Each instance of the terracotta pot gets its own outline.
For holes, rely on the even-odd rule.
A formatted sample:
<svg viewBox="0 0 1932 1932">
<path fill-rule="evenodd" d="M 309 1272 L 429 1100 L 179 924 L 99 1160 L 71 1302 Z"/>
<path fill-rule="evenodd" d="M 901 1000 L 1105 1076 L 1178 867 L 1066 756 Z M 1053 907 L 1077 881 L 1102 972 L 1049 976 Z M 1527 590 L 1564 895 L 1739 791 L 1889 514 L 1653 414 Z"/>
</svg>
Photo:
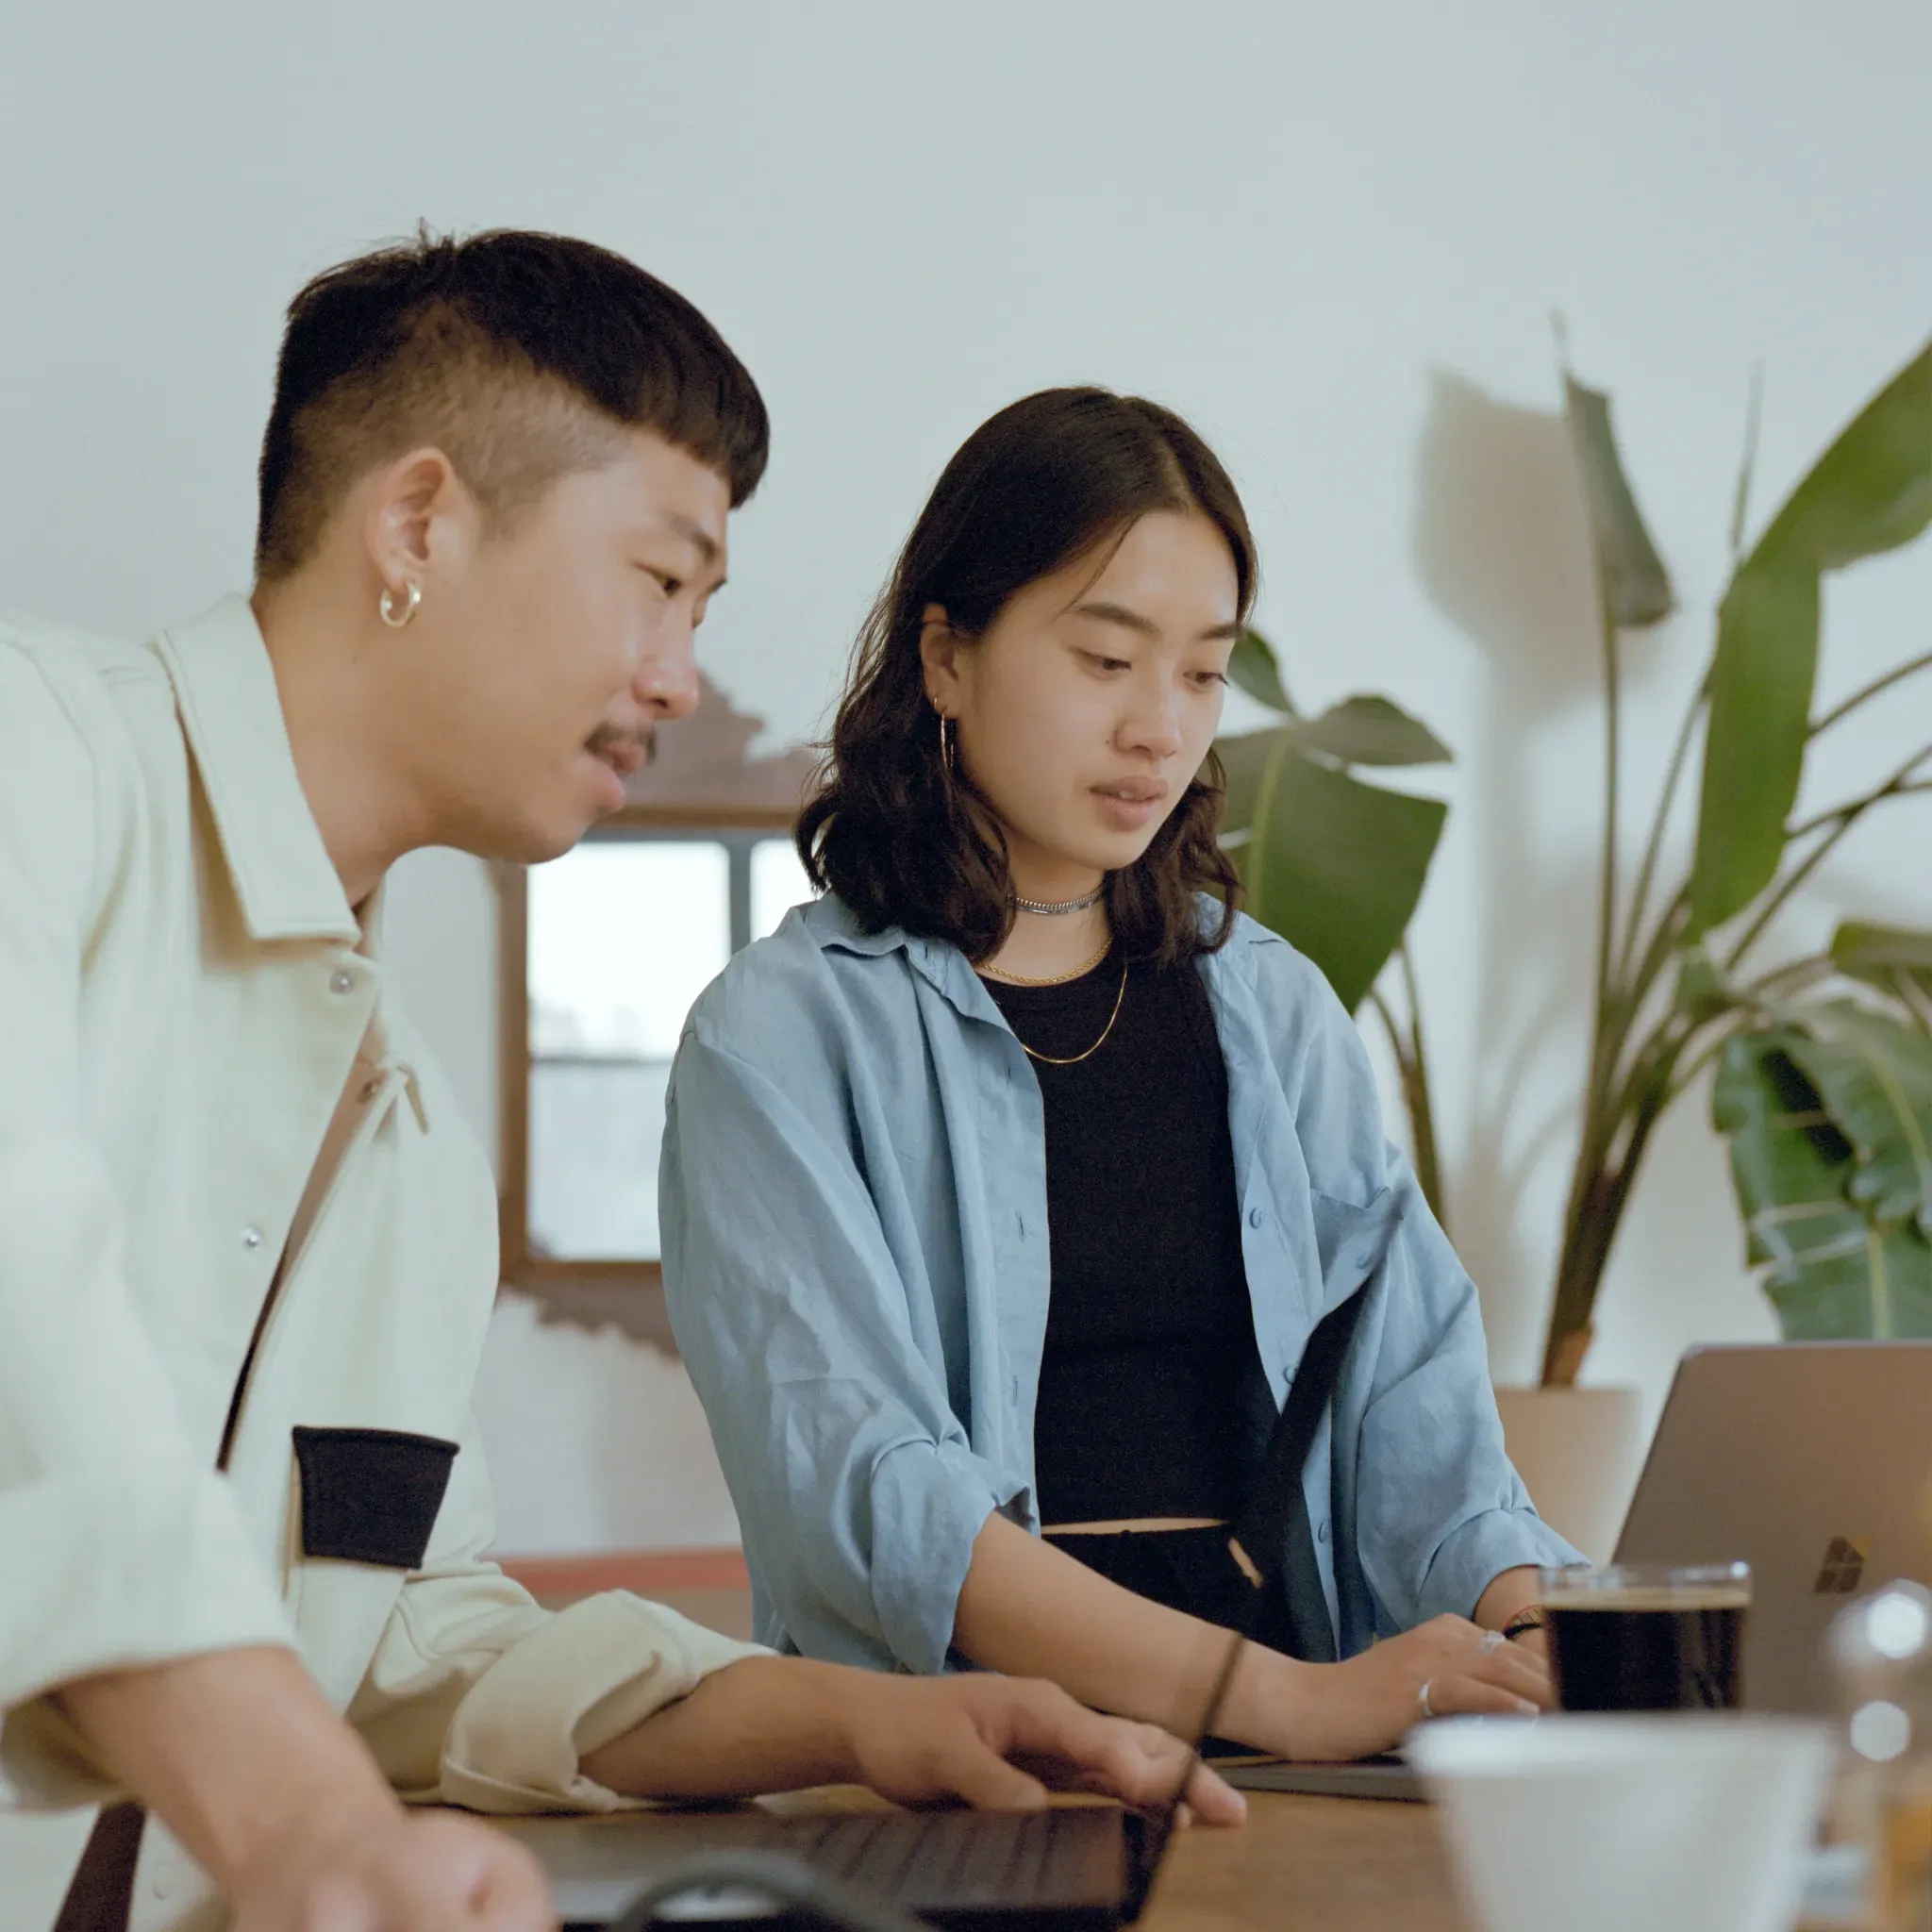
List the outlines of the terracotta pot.
<svg viewBox="0 0 1932 1932">
<path fill-rule="evenodd" d="M 1508 1453 L 1541 1517 L 1597 1563 L 1609 1561 L 1647 1447 L 1638 1390 L 1621 1387 L 1497 1388 L 1495 1394 Z"/>
</svg>

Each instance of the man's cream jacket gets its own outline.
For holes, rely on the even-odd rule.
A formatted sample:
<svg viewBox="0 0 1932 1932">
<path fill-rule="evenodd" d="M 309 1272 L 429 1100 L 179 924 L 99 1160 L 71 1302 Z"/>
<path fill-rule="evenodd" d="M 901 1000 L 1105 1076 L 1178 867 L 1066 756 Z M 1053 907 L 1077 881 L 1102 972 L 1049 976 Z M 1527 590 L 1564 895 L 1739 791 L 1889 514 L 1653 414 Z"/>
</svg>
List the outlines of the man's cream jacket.
<svg viewBox="0 0 1932 1932">
<path fill-rule="evenodd" d="M 382 991 L 380 963 L 349 908 L 298 783 L 269 658 L 246 601 L 235 597 L 141 648 L 0 624 L 0 1809 L 57 1817 L 0 1816 L 0 1932 L 44 1932 L 67 1884 L 93 1804 L 112 1793 L 44 1693 L 77 1675 L 247 1644 L 293 1644 L 404 1794 L 494 1811 L 609 1807 L 621 1801 L 579 1774 L 579 1758 L 747 1651 L 636 1597 L 607 1594 L 550 1617 L 482 1557 L 492 1537 L 488 1484 L 467 1409 L 498 1277 L 491 1169 L 426 1052 Z M 219 1923 L 205 1879 L 152 1823 L 135 1899 L 136 1930 Z M 345 1093 L 341 1160 L 274 1283 L 313 1168 Z"/>
</svg>

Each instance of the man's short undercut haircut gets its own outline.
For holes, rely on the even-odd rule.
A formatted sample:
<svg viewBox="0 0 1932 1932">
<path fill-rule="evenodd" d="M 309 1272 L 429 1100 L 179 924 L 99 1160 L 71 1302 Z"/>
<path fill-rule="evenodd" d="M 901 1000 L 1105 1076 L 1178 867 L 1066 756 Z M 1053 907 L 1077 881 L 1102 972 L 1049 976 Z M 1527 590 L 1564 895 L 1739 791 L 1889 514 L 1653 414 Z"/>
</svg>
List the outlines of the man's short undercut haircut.
<svg viewBox="0 0 1932 1932">
<path fill-rule="evenodd" d="M 263 583 L 286 577 L 308 559 L 351 485 L 375 466 L 420 445 L 440 447 L 497 527 L 564 475 L 608 459 L 625 428 L 648 428 L 722 475 L 734 508 L 748 499 L 766 467 L 768 414 L 752 377 L 707 319 L 683 296 L 624 258 L 578 239 L 502 229 L 461 241 L 423 231 L 413 241 L 344 262 L 311 280 L 291 302 L 261 455 L 256 566 Z"/>
</svg>

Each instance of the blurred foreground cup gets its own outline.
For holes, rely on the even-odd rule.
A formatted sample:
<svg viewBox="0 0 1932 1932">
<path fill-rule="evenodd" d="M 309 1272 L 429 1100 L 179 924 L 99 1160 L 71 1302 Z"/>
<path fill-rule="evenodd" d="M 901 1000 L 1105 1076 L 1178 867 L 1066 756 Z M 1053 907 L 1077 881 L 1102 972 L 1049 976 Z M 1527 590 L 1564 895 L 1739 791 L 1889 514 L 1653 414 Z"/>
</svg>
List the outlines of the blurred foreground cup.
<svg viewBox="0 0 1932 1932">
<path fill-rule="evenodd" d="M 1404 1748 L 1442 1808 L 1452 1867 L 1466 1906 L 1487 1932 L 1785 1932 L 1797 1916 L 1812 1831 L 1835 1759 L 1831 1727 L 1803 1721 L 1716 1713 L 1556 1716 L 1533 1720 L 1452 1719 L 1412 1732 Z"/>
</svg>

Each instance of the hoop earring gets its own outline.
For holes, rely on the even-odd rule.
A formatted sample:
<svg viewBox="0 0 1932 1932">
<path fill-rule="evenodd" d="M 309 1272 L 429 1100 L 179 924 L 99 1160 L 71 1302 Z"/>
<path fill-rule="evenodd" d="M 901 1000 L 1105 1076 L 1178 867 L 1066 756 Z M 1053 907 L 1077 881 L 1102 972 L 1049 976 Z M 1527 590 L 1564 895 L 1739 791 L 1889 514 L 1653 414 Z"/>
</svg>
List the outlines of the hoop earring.
<svg viewBox="0 0 1932 1932">
<path fill-rule="evenodd" d="M 939 714 L 939 733 L 942 768 L 947 779 L 951 778 L 955 771 L 956 758 L 951 719 L 946 714 Z"/>
<path fill-rule="evenodd" d="M 396 594 L 388 585 L 382 590 L 378 608 L 381 620 L 388 627 L 399 629 L 407 625 L 417 612 L 422 601 L 422 587 L 415 579 L 408 579 L 399 609 L 394 603 Z"/>
</svg>

